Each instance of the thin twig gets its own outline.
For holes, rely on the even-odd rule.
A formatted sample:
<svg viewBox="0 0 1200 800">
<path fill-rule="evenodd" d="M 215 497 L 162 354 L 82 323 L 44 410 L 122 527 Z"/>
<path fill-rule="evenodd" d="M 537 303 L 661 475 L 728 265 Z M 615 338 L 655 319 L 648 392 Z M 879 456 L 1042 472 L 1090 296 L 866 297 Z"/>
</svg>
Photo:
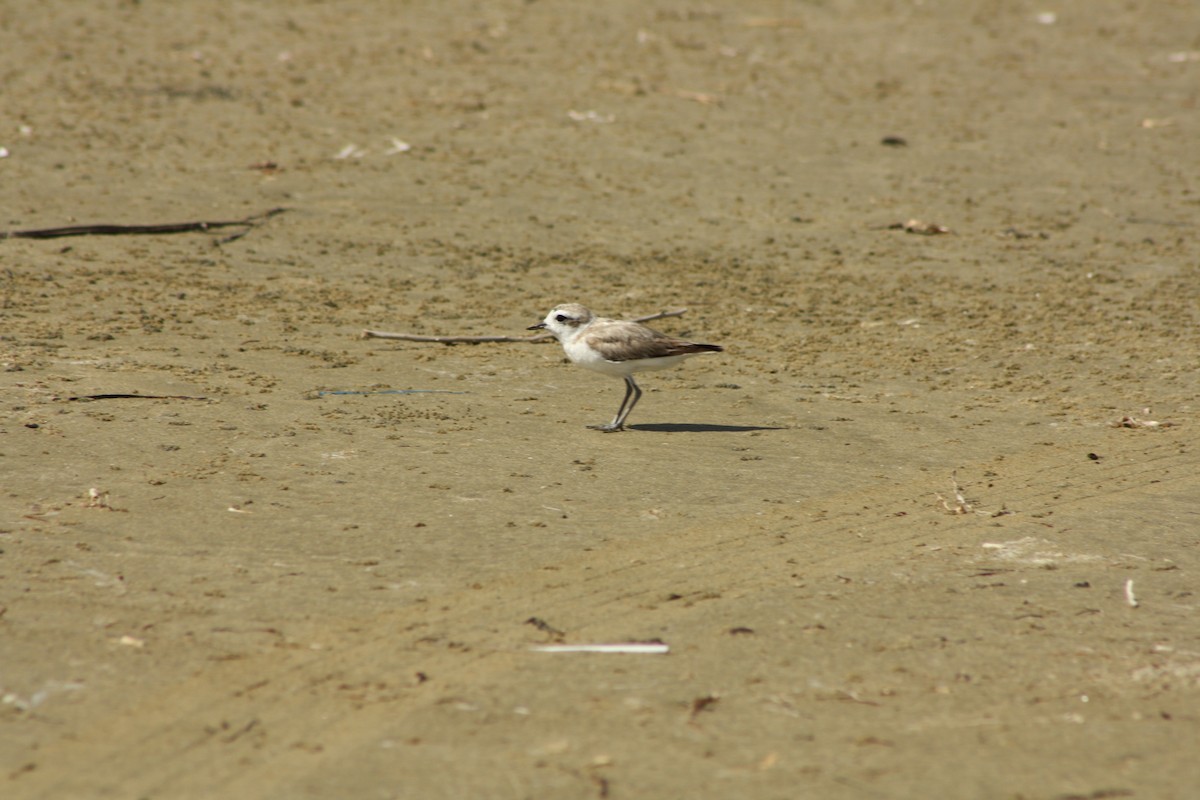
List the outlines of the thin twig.
<svg viewBox="0 0 1200 800">
<path fill-rule="evenodd" d="M 539 334 L 524 337 L 503 335 L 477 336 L 438 336 L 363 330 L 361 338 L 376 338 L 420 342 L 441 343 L 445 344 L 464 343 L 521 342 L 537 342 L 554 338 L 549 334 Z"/>
<path fill-rule="evenodd" d="M 200 221 L 179 223 L 144 225 L 121 225 L 99 224 L 71 226 L 54 228 L 6 231 L 0 232 L 0 239 L 16 238 L 47 239 L 87 235 L 116 235 L 165 234 L 187 232 L 201 232 L 224 227 L 245 226 L 248 230 L 261 222 L 288 210 L 283 207 L 277 207 L 256 215 L 252 215 L 240 220 L 214 221 Z M 231 241 L 244 235 L 243 232 L 221 241 Z"/>
<path fill-rule="evenodd" d="M 462 343 L 533 343 L 553 340 L 552 334 L 542 333 L 526 336 L 491 335 L 473 336 L 439 336 L 364 330 L 360 338 L 376 338 L 407 341 L 449 344 Z M 674 309 L 636 318 L 631 321 L 640 323 L 665 318 L 682 316 L 688 309 Z"/>
<path fill-rule="evenodd" d="M 669 645 L 659 642 L 630 642 L 632 643 L 594 644 L 555 644 L 533 645 L 529 649 L 536 652 L 555 653 L 606 653 L 629 654 L 667 654 L 670 650 Z"/>
</svg>

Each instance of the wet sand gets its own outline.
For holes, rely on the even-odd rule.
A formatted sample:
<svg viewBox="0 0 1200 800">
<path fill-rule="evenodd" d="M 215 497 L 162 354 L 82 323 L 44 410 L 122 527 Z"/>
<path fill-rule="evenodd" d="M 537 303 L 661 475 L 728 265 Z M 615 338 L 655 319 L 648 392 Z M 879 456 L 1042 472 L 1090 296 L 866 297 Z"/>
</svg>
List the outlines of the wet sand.
<svg viewBox="0 0 1200 800">
<path fill-rule="evenodd" d="M 1200 245 L 1199 64 L 1190 2 L 1045 7 L 1009 3 L 616 3 L 10 3 L 1 27 L 0 230 L 235 219 L 287 207 L 231 242 L 214 232 L 0 241 L 0 487 L 0 790 L 6 798 L 780 797 L 1190 798 L 1200 783 L 1199 465 Z M 561 301 L 623 318 L 686 307 L 654 327 L 727 349 L 639 381 L 647 391 L 622 434 L 587 430 L 616 411 L 623 385 L 567 364 L 556 344 L 441 345 L 360 338 L 364 329 L 436 335 L 517 335 Z M 538 653 L 531 646 L 662 641 L 669 654 Z"/>
</svg>

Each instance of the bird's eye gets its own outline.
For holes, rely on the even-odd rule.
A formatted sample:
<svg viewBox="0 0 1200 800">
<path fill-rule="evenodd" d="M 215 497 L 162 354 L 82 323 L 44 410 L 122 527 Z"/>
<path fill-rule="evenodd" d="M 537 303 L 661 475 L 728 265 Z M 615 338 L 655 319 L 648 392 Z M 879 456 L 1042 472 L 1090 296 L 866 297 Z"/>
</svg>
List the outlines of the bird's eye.
<svg viewBox="0 0 1200 800">
<path fill-rule="evenodd" d="M 568 317 L 562 314 L 555 315 L 555 321 L 562 323 L 567 321 Z"/>
</svg>

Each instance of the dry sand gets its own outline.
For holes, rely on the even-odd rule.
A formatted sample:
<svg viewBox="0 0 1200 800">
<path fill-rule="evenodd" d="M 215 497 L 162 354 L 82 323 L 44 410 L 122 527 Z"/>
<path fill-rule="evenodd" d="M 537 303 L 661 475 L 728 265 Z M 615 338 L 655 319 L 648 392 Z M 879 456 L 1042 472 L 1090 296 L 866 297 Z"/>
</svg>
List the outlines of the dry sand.
<svg viewBox="0 0 1200 800">
<path fill-rule="evenodd" d="M 221 232 L 0 241 L 0 504 L 0 793 L 6 798 L 668 798 L 1194 798 L 1200 782 L 1200 478 L 1197 424 L 1200 347 L 1200 51 L 1194 3 L 820 2 L 97 2 L 10 0 L 0 15 L 0 229 L 235 219 L 283 205 L 288 211 L 221 245 Z M 567 365 L 554 344 L 431 345 L 360 339 L 362 328 L 433 334 L 514 334 L 568 300 L 617 317 L 687 307 L 659 329 L 725 345 L 727 352 L 644 378 L 646 394 L 623 434 L 587 430 L 616 411 L 622 384 Z M 668 655 L 531 653 L 554 642 L 666 642 Z M 912 219 L 951 231 L 927 236 L 892 227 Z"/>
</svg>

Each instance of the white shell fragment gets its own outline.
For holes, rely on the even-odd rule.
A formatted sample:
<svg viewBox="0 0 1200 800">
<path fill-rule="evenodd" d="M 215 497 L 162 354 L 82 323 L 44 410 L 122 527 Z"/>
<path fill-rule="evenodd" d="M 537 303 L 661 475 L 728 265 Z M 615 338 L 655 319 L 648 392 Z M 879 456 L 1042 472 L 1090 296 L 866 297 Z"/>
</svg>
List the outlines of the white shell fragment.
<svg viewBox="0 0 1200 800">
<path fill-rule="evenodd" d="M 579 122 L 589 122 L 603 124 L 615 122 L 615 116 L 611 114 L 602 114 L 594 110 L 582 111 L 572 110 L 568 110 L 567 115 L 572 121 Z"/>
<path fill-rule="evenodd" d="M 366 151 L 352 143 L 345 146 L 332 157 L 336 160 L 343 160 L 351 158 L 359 159 L 366 155 Z"/>
<path fill-rule="evenodd" d="M 385 151 L 385 155 L 392 155 L 409 152 L 412 148 L 412 145 L 396 137 L 391 137 L 391 147 Z"/>
</svg>

